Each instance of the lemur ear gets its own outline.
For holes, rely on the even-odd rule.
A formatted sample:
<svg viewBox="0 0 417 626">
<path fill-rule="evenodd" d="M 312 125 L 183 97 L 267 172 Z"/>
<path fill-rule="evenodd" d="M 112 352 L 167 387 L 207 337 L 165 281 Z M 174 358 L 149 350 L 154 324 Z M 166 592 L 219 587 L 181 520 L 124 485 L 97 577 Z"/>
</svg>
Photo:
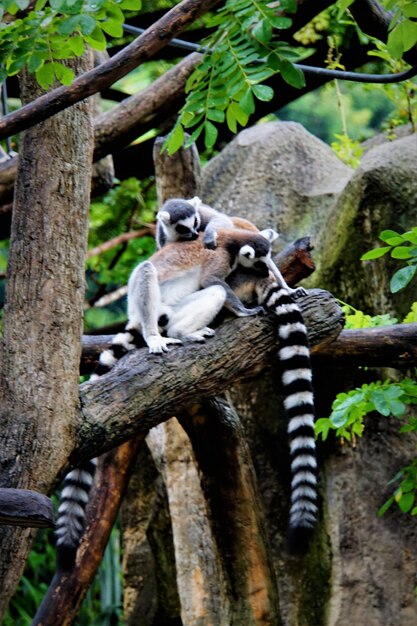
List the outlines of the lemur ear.
<svg viewBox="0 0 417 626">
<path fill-rule="evenodd" d="M 254 259 L 255 257 L 255 251 L 252 246 L 251 246 L 247 244 L 243 246 L 242 246 L 239 251 L 239 256 L 241 256 L 245 257 L 249 259 Z"/>
<path fill-rule="evenodd" d="M 197 196 L 195 196 L 191 199 L 186 201 L 190 204 L 197 210 L 200 208 L 203 203 L 202 200 Z"/>
<path fill-rule="evenodd" d="M 161 211 L 158 212 L 156 218 L 161 221 L 165 224 L 170 224 L 170 216 L 169 212 L 161 210 Z"/>
<path fill-rule="evenodd" d="M 279 236 L 278 232 L 272 229 L 268 228 L 261 231 L 258 233 L 261 235 L 265 238 L 271 243 L 276 240 Z"/>
</svg>

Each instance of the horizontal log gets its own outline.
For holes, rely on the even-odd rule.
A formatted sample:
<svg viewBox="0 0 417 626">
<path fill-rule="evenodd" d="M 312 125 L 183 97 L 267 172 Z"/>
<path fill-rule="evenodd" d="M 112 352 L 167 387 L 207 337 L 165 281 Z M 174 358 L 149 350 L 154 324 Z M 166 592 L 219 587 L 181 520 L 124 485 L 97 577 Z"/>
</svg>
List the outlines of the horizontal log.
<svg viewBox="0 0 417 626">
<path fill-rule="evenodd" d="M 270 314 L 265 316 L 228 320 L 217 329 L 215 337 L 202 344 L 194 344 L 174 347 L 164 355 L 150 355 L 146 348 L 131 352 L 122 359 L 110 373 L 93 382 L 83 383 L 80 387 L 80 406 L 78 420 L 77 442 L 71 460 L 75 464 L 83 458 L 90 458 L 116 446 L 140 432 L 147 432 L 150 428 L 176 414 L 181 407 L 199 398 L 220 394 L 235 383 L 255 377 L 274 364 L 279 343 L 275 316 Z M 312 290 L 309 295 L 298 300 L 309 329 L 310 345 L 333 339 L 342 331 L 343 313 L 335 300 L 329 293 L 322 290 Z"/>
<path fill-rule="evenodd" d="M 54 511 L 52 501 L 46 496 L 40 493 L 33 491 L 24 489 L 0 488 L 0 524 L 39 528 L 44 527 L 54 527 Z"/>
<path fill-rule="evenodd" d="M 417 322 L 408 324 L 399 324 L 381 327 L 343 330 L 336 340 L 330 343 L 313 348 L 312 353 L 315 362 L 319 367 L 323 362 L 330 361 L 349 366 L 354 365 L 402 368 L 417 366 Z"/>
</svg>

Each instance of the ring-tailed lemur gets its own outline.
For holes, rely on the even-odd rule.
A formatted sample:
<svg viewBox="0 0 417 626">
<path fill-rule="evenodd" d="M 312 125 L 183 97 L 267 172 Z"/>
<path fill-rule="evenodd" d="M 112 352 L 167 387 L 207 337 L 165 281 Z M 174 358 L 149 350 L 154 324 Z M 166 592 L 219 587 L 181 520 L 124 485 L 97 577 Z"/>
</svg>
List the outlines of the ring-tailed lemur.
<svg viewBox="0 0 417 626">
<path fill-rule="evenodd" d="M 272 274 L 262 280 L 249 268 L 245 270 L 241 264 L 228 278 L 228 282 L 243 302 L 260 304 L 277 315 L 279 323 L 278 330 L 281 342 L 278 354 L 281 371 L 283 401 L 288 417 L 288 432 L 290 441 L 292 482 L 291 489 L 291 505 L 289 527 L 289 541 L 292 552 L 304 551 L 315 523 L 317 511 L 317 468 L 314 432 L 314 404 L 311 368 L 306 329 L 300 310 L 292 296 L 307 295 L 303 288 L 291 289 L 272 261 L 268 264 Z M 176 199 L 166 202 L 157 216 L 158 230 L 162 235 L 158 243 L 161 247 L 168 241 L 183 241 L 189 236 L 197 236 L 197 232 L 205 229 L 204 245 L 216 246 L 217 229 L 230 222 L 230 226 L 259 231 L 252 223 L 242 218 L 230 218 L 203 203 L 196 197 L 191 200 Z M 274 239 L 274 231 L 270 231 L 270 241 Z"/>
<path fill-rule="evenodd" d="M 236 216 L 228 216 L 204 203 L 197 196 L 188 200 L 179 198 L 167 200 L 157 214 L 157 223 L 156 238 L 158 250 L 168 243 L 195 240 L 202 231 L 204 247 L 211 249 L 215 249 L 217 245 L 217 230 L 222 229 L 230 229 L 235 228 L 263 234 L 272 242 L 279 237 L 277 232 L 271 229 L 260 230 L 249 220 Z M 301 287 L 293 289 L 288 286 L 274 261 L 270 257 L 269 262 L 269 268 L 279 284 L 286 287 L 290 294 L 297 296 L 306 295 L 305 289 Z"/>
<path fill-rule="evenodd" d="M 125 332 L 116 336 L 111 347 L 100 355 L 99 364 L 91 378 L 95 379 L 110 370 L 120 358 L 139 344 L 141 334 L 151 353 L 160 353 L 168 349 L 169 344 L 185 341 L 203 341 L 215 333 L 209 326 L 223 306 L 238 316 L 256 315 L 264 310 L 262 306 L 246 308 L 224 280 L 239 266 L 250 268 L 260 277 L 267 277 L 270 258 L 270 240 L 260 233 L 234 229 L 230 230 L 217 230 L 217 246 L 215 250 L 204 249 L 201 239 L 184 243 L 167 244 L 147 261 L 140 264 L 133 271 L 128 284 L 128 321 Z M 58 513 L 57 534 L 58 567 L 62 570 L 72 567 L 84 525 L 85 509 L 92 480 L 93 465 L 91 461 L 66 475 Z M 160 329 L 163 325 L 166 336 L 162 336 Z"/>
</svg>

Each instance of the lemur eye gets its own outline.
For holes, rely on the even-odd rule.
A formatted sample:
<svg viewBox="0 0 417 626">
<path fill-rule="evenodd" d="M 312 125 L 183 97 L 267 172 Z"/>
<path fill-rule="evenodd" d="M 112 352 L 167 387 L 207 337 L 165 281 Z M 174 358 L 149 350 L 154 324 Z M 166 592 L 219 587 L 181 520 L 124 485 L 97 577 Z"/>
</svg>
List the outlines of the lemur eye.
<svg viewBox="0 0 417 626">
<path fill-rule="evenodd" d="M 194 227 L 196 230 L 198 223 L 198 222 L 197 218 L 195 218 L 194 223 Z"/>
<path fill-rule="evenodd" d="M 189 234 L 190 230 L 188 227 L 181 225 L 177 225 L 175 230 L 178 234 L 183 235 Z"/>
</svg>

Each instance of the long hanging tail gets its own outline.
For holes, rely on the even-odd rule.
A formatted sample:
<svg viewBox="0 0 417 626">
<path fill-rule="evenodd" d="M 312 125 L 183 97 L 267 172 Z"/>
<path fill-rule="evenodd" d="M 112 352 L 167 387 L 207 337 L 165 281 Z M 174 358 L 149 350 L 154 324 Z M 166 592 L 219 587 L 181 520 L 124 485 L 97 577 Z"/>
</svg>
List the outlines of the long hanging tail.
<svg viewBox="0 0 417 626">
<path fill-rule="evenodd" d="M 284 405 L 289 419 L 287 428 L 290 442 L 291 476 L 291 503 L 289 525 L 289 548 L 291 552 L 298 553 L 305 551 L 315 525 L 317 514 L 317 471 L 316 448 L 314 434 L 314 401 L 312 383 L 312 374 L 306 328 L 299 308 L 287 290 L 276 285 L 272 285 L 266 291 L 263 298 L 263 304 L 278 316 L 280 344 L 278 354 L 281 371 Z"/>
<path fill-rule="evenodd" d="M 67 570 L 71 569 L 75 561 L 76 553 L 82 533 L 84 529 L 85 519 L 85 511 L 94 476 L 96 465 L 96 460 L 94 459 L 85 463 L 79 468 L 75 469 L 68 473 L 64 480 L 63 487 L 60 498 L 56 528 L 57 569 L 62 570 Z"/>
<path fill-rule="evenodd" d="M 78 468 L 71 471 L 64 479 L 60 499 L 56 529 L 57 569 L 67 571 L 74 565 L 77 550 L 84 529 L 86 508 L 88 503 L 90 489 L 93 482 L 96 465 L 96 459 L 91 459 Z M 99 359 L 99 363 L 91 376 L 89 380 L 95 380 L 111 370 L 120 358 L 133 348 L 145 345 L 139 331 L 131 329 L 115 336 L 111 347 L 102 352 Z"/>
</svg>

